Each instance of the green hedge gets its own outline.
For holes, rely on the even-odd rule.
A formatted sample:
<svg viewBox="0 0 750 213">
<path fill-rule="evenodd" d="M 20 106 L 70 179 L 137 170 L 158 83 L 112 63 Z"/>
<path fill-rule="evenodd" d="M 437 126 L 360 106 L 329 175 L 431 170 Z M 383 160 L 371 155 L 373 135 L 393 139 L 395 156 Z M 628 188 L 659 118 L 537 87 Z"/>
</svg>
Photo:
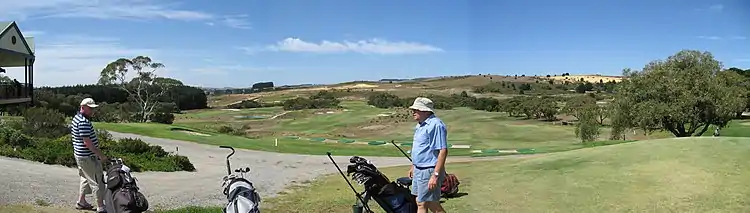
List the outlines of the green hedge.
<svg viewBox="0 0 750 213">
<path fill-rule="evenodd" d="M 107 131 L 96 129 L 101 151 L 102 150 L 107 157 L 112 158 L 122 158 L 130 169 L 135 172 L 150 171 L 161 171 L 165 172 L 180 171 L 195 171 L 195 167 L 187 157 L 168 153 L 159 146 L 149 144 L 137 139 L 126 138 L 117 140 L 113 140 Z M 0 126 L 0 155 L 9 157 L 18 158 L 50 164 L 62 165 L 70 167 L 76 167 L 70 136 L 62 136 L 58 138 L 49 138 L 31 137 L 24 134 L 20 131 L 6 126 Z"/>
</svg>

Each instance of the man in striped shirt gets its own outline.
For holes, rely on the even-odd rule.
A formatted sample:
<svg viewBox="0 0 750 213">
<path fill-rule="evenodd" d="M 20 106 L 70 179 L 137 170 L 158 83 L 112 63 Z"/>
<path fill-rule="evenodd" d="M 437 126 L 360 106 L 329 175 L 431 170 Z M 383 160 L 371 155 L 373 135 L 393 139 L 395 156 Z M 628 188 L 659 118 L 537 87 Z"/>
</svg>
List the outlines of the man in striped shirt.
<svg viewBox="0 0 750 213">
<path fill-rule="evenodd" d="M 79 200 L 76 209 L 93 209 L 93 206 L 86 201 L 85 194 L 93 194 L 97 203 L 97 212 L 101 213 L 105 212 L 103 202 L 105 191 L 104 176 L 101 161 L 108 161 L 108 159 L 99 149 L 97 137 L 90 119 L 93 114 L 93 109 L 99 106 L 90 98 L 85 98 L 80 104 L 80 111 L 73 117 L 71 126 L 72 144 L 80 178 Z"/>
</svg>

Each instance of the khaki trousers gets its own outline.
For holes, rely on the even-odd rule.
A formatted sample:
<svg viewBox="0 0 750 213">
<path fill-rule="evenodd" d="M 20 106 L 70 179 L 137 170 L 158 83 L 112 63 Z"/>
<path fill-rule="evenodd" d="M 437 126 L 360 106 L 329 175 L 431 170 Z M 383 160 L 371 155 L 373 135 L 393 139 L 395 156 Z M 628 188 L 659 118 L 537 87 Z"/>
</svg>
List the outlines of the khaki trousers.
<svg viewBox="0 0 750 213">
<path fill-rule="evenodd" d="M 89 194 L 93 194 L 97 204 L 104 202 L 105 188 L 103 170 L 101 163 L 99 159 L 92 155 L 93 156 L 81 157 L 75 157 L 78 168 L 80 179 L 80 184 L 79 193 L 82 195 Z"/>
</svg>

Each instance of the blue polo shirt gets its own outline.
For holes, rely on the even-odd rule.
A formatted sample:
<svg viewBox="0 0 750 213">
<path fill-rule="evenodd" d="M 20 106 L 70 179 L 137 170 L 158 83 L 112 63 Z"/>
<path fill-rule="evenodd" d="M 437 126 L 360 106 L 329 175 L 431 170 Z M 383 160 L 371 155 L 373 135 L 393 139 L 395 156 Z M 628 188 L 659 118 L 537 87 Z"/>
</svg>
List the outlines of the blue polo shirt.
<svg viewBox="0 0 750 213">
<path fill-rule="evenodd" d="M 447 148 L 447 132 L 446 127 L 442 120 L 441 120 L 434 115 L 432 115 L 424 121 L 417 124 L 415 130 L 411 152 L 413 164 L 418 167 L 432 167 L 436 166 L 439 152 L 442 149 Z"/>
</svg>

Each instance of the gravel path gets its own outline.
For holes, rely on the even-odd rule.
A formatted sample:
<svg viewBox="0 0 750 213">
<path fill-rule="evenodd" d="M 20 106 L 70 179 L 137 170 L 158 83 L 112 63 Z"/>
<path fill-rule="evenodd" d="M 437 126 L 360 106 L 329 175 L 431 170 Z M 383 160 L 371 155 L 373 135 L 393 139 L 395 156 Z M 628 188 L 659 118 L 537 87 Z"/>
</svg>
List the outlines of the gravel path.
<svg viewBox="0 0 750 213">
<path fill-rule="evenodd" d="M 142 191 L 147 197 L 154 208 L 173 208 L 193 205 L 210 206 L 222 205 L 225 201 L 221 192 L 221 179 L 226 173 L 225 158 L 229 151 L 215 146 L 175 140 L 156 138 L 124 133 L 110 132 L 114 138 L 128 137 L 141 139 L 151 144 L 161 145 L 166 151 L 173 151 L 179 148 L 178 154 L 187 156 L 196 168 L 197 172 L 152 172 L 132 173 L 138 179 Z M 24 160 L 0 157 L 0 205 L 12 203 L 33 203 L 40 200 L 56 205 L 71 205 L 76 200 L 79 181 L 76 169 L 54 165 L 48 165 Z M 232 159 L 232 167 L 249 166 L 251 170 L 249 177 L 264 198 L 273 197 L 290 185 L 308 182 L 321 175 L 338 172 L 325 155 L 302 155 L 266 152 L 238 149 Z M 408 165 L 409 161 L 403 157 L 366 157 L 379 167 Z M 509 158 L 509 156 L 489 158 L 449 157 L 449 162 L 458 162 Z M 350 156 L 333 156 L 340 167 L 345 166 Z"/>
</svg>

